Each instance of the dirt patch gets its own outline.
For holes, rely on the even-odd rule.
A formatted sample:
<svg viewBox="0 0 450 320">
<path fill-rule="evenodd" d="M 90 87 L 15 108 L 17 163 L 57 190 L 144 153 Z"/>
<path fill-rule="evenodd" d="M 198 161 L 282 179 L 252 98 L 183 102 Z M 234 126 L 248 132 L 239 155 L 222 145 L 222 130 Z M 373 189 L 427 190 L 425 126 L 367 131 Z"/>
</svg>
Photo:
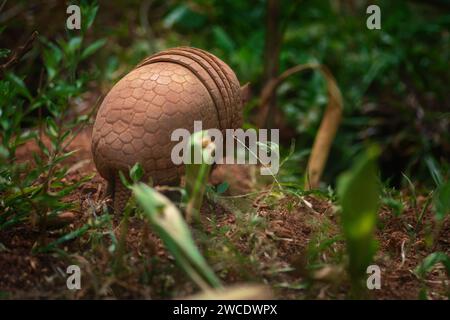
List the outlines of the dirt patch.
<svg viewBox="0 0 450 320">
<path fill-rule="evenodd" d="M 213 268 L 226 284 L 249 281 L 262 282 L 272 286 L 276 298 L 298 299 L 309 298 L 333 299 L 346 298 L 349 287 L 337 266 L 343 265 L 345 244 L 339 237 L 339 220 L 334 205 L 324 197 L 312 195 L 302 197 L 277 193 L 270 194 L 255 183 L 254 168 L 239 166 L 218 166 L 210 178 L 213 185 L 226 181 L 231 185 L 225 194 L 207 199 L 202 208 L 202 228 L 193 231 L 202 251 Z M 112 221 L 109 228 L 89 232 L 84 236 L 65 243 L 61 248 L 66 253 L 31 253 L 40 234 L 28 223 L 0 233 L 0 293 L 3 298 L 167 298 L 187 296 L 198 290 L 176 266 L 161 242 L 141 219 L 133 216 L 126 236 L 123 268 L 120 272 L 116 270 L 117 256 L 110 249 L 121 236 L 117 221 Z M 429 299 L 446 299 L 448 295 L 448 280 L 444 269 L 438 265 L 423 282 L 414 275 L 413 270 L 429 253 L 437 251 L 449 253 L 450 228 L 448 218 L 442 225 L 431 246 L 427 242 L 427 228 L 433 227 L 432 212 L 426 212 L 421 228 L 413 236 L 408 228 L 416 224 L 415 211 L 408 207 L 399 218 L 384 206 L 380 212 L 380 225 L 377 231 L 379 249 L 375 262 L 382 268 L 382 289 L 371 292 L 370 298 L 383 299 L 417 299 L 422 289 L 426 287 Z M 51 242 L 66 233 L 80 228 L 96 215 L 102 215 L 105 181 L 97 174 L 66 200 L 79 204 L 74 212 L 75 220 L 66 227 L 49 232 L 46 241 Z M 76 179 L 96 172 L 90 153 L 90 129 L 86 129 L 77 136 L 69 148 L 80 150 L 66 164 L 72 168 L 65 179 Z M 83 289 L 77 293 L 66 290 L 66 267 L 72 263 L 80 264 L 85 272 L 83 276 Z M 21 161 L 29 158 L 35 147 L 28 143 L 17 152 Z M 327 275 L 317 280 L 311 279 L 311 274 L 319 269 Z M 318 263 L 316 270 L 305 269 L 312 263 Z"/>
</svg>

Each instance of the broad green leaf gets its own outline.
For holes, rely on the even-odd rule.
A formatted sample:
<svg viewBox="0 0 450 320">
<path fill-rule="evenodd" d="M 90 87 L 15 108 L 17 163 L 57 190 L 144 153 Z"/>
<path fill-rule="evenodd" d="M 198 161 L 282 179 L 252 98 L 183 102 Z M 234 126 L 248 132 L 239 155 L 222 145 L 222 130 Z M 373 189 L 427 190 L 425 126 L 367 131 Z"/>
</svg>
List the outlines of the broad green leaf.
<svg viewBox="0 0 450 320">
<path fill-rule="evenodd" d="M 84 49 L 81 55 L 81 59 L 83 60 L 93 54 L 99 49 L 106 43 L 106 39 L 100 39 L 94 42 Z"/>
<path fill-rule="evenodd" d="M 396 217 L 398 217 L 402 214 L 404 210 L 404 206 L 402 202 L 393 198 L 387 197 L 389 198 L 384 198 L 382 199 L 382 203 L 390 208 Z"/>
<path fill-rule="evenodd" d="M 202 12 L 197 12 L 194 8 L 194 6 L 190 6 L 185 4 L 181 4 L 174 9 L 164 18 L 163 22 L 164 28 L 172 28 L 174 25 L 185 30 L 194 29 L 199 28 L 205 24 L 207 20 L 206 16 L 201 13 Z"/>
<path fill-rule="evenodd" d="M 164 196 L 153 189 L 142 183 L 137 183 L 132 186 L 133 192 L 146 217 L 152 225 L 180 266 L 202 289 L 217 288 L 221 287 L 220 281 L 207 264 L 195 244 L 189 229 L 179 210 Z"/>
<path fill-rule="evenodd" d="M 108 223 L 110 219 L 110 215 L 103 215 L 94 220 L 91 220 L 78 229 L 64 235 L 44 247 L 37 248 L 36 251 L 39 252 L 47 252 L 57 250 L 59 245 L 82 236 L 91 229 L 96 228 L 102 227 L 106 223 Z"/>
<path fill-rule="evenodd" d="M 425 277 L 428 272 L 430 272 L 437 263 L 443 263 L 446 269 L 447 274 L 450 276 L 450 257 L 446 254 L 442 252 L 434 252 L 426 257 L 415 269 L 414 272 L 421 278 Z"/>
<path fill-rule="evenodd" d="M 68 42 L 66 48 L 65 46 L 66 52 L 67 54 L 71 54 L 77 51 L 81 46 L 82 41 L 82 37 L 78 36 L 71 38 L 70 39 Z"/>
<path fill-rule="evenodd" d="M 357 283 L 365 274 L 366 268 L 371 262 L 376 249 L 376 244 L 374 237 L 379 201 L 380 190 L 378 182 L 376 161 L 380 151 L 377 147 L 373 146 L 367 150 L 364 154 L 360 155 L 351 169 L 340 176 L 337 185 L 337 191 L 342 210 L 341 218 L 343 230 L 346 241 L 347 251 L 349 258 L 349 273 L 354 283 Z"/>
<path fill-rule="evenodd" d="M 438 221 L 442 221 L 445 217 L 446 215 L 450 213 L 450 180 L 448 180 L 437 188 L 437 189 L 434 196 L 435 216 Z"/>
<path fill-rule="evenodd" d="M 134 183 L 140 181 L 144 173 L 144 172 L 141 165 L 138 163 L 136 163 L 130 170 L 130 176 Z"/>
<path fill-rule="evenodd" d="M 2 59 L 6 57 L 10 54 L 11 51 L 8 49 L 2 49 L 4 48 L 0 49 L 0 59 Z"/>
<path fill-rule="evenodd" d="M 47 124 L 47 134 L 52 138 L 57 138 L 58 136 L 58 127 L 54 119 L 55 118 L 49 117 L 48 116 L 46 120 Z"/>
<path fill-rule="evenodd" d="M 3 146 L 1 144 L 0 146 L 0 157 L 4 159 L 7 159 L 9 156 L 9 150 Z"/>
<path fill-rule="evenodd" d="M 189 8 L 185 5 L 180 5 L 173 10 L 164 18 L 163 23 L 164 27 L 166 28 L 170 28 L 179 21 L 180 21 L 187 12 Z"/>
<path fill-rule="evenodd" d="M 234 49 L 235 45 L 234 43 L 226 32 L 223 28 L 219 26 L 215 26 L 212 30 L 215 39 L 218 46 L 219 47 L 224 50 L 228 52 L 232 52 Z"/>
<path fill-rule="evenodd" d="M 436 186 L 440 186 L 443 182 L 442 174 L 440 169 L 439 166 L 436 161 L 433 157 L 429 155 L 425 158 L 425 162 L 436 185 Z"/>
<path fill-rule="evenodd" d="M 217 186 L 216 191 L 218 194 L 222 194 L 226 192 L 228 190 L 229 186 L 230 185 L 226 182 L 225 182 L 221 183 L 221 184 Z"/>
<path fill-rule="evenodd" d="M 60 65 L 63 55 L 61 50 L 59 47 L 52 43 L 46 43 L 49 48 L 45 50 L 44 49 L 43 56 L 44 64 L 47 71 L 48 78 L 48 82 L 49 81 L 53 80 L 58 71 L 59 68 L 61 68 Z"/>
<path fill-rule="evenodd" d="M 64 235 L 56 240 L 47 245 L 47 246 L 37 249 L 38 252 L 48 252 L 54 249 L 55 249 L 61 244 L 74 239 L 80 237 L 86 233 L 89 229 L 89 225 L 85 224 L 80 228 Z"/>
<path fill-rule="evenodd" d="M 94 22 L 96 16 L 98 11 L 98 5 L 86 5 L 82 6 L 81 11 L 83 12 L 82 27 L 83 32 L 84 32 L 91 27 Z"/>
<path fill-rule="evenodd" d="M 31 101 L 32 99 L 31 93 L 29 91 L 23 80 L 14 74 L 12 73 L 7 73 L 6 75 L 6 79 L 12 82 L 15 87 L 19 93 L 26 97 L 27 99 Z"/>
<path fill-rule="evenodd" d="M 119 177 L 121 181 L 121 182 L 125 187 L 129 188 L 131 187 L 131 183 L 129 182 L 125 176 L 122 171 L 119 171 Z"/>
</svg>

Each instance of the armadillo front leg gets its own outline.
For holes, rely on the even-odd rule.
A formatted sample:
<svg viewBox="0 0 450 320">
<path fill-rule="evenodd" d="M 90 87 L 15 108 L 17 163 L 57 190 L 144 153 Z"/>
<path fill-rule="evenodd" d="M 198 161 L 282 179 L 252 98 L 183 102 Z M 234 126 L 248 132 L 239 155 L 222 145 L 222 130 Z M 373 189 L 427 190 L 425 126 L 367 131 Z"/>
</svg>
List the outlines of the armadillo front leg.
<svg viewBox="0 0 450 320">
<path fill-rule="evenodd" d="M 113 204 L 114 202 L 114 213 L 117 214 L 123 213 L 123 211 L 131 195 L 131 191 L 123 185 L 120 179 L 119 175 L 116 175 L 114 179 Z"/>
</svg>

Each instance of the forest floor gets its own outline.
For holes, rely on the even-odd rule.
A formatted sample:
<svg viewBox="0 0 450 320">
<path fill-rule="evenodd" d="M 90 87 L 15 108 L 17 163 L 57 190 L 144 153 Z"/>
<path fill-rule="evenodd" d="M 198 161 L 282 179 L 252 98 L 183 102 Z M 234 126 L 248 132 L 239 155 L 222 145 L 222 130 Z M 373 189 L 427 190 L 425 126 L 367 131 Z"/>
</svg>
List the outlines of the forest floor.
<svg viewBox="0 0 450 320">
<path fill-rule="evenodd" d="M 340 234 L 339 219 L 333 203 L 327 197 L 316 194 L 300 197 L 281 192 L 264 193 L 266 187 L 255 179 L 255 168 L 247 166 L 217 167 L 210 178 L 213 185 L 227 180 L 229 187 L 224 194 L 209 196 L 201 209 L 202 223 L 193 229 L 194 238 L 208 262 L 226 285 L 238 283 L 261 283 L 269 285 L 275 299 L 343 299 L 348 297 L 350 288 L 343 267 L 345 260 L 345 245 Z M 0 233 L 0 298 L 149 298 L 154 299 L 187 297 L 199 290 L 176 265 L 159 240 L 143 220 L 132 216 L 127 234 L 123 268 L 118 271 L 111 266 L 115 256 L 111 239 L 120 237 L 119 219 L 113 219 L 109 226 L 90 230 L 85 234 L 63 244 L 60 251 L 45 253 L 31 253 L 39 234 L 32 225 L 22 225 Z M 447 218 L 430 247 L 425 226 L 433 226 L 432 213 L 427 208 L 421 228 L 412 235 L 407 226 L 416 225 L 416 211 L 408 202 L 402 215 L 397 217 L 384 205 L 379 211 L 379 225 L 376 235 L 379 244 L 374 263 L 381 267 L 381 289 L 369 291 L 367 299 L 417 299 L 424 288 L 428 299 L 447 299 L 449 294 L 449 282 L 443 267 L 439 265 L 422 280 L 413 273 L 414 268 L 431 252 L 440 251 L 450 254 L 450 224 Z M 48 242 L 79 228 L 97 215 L 101 215 L 104 201 L 105 181 L 97 174 L 66 200 L 79 204 L 78 209 L 68 213 L 69 224 L 60 229 L 56 228 L 46 235 Z M 69 181 L 96 172 L 90 153 L 91 129 L 86 129 L 77 136 L 69 148 L 79 150 L 67 163 L 72 168 L 66 177 Z M 69 264 L 78 264 L 82 271 L 82 289 L 77 291 L 69 291 L 66 286 L 66 269 Z M 18 153 L 19 160 L 28 159 L 34 147 L 26 144 Z M 424 197 L 418 196 L 417 201 L 419 208 L 423 207 Z"/>
</svg>

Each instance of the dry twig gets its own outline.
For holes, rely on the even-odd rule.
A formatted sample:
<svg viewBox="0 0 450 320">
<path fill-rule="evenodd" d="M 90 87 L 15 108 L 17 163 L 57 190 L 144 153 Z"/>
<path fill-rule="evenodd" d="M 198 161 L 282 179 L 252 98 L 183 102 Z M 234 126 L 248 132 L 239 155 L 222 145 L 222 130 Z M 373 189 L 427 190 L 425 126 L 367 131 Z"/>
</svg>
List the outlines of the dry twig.
<svg viewBox="0 0 450 320">
<path fill-rule="evenodd" d="M 15 50 L 13 52 L 5 63 L 0 65 L 0 77 L 2 77 L 6 70 L 16 65 L 28 51 L 30 51 L 32 47 L 32 45 L 38 34 L 38 32 L 34 31 L 27 40 L 24 45 L 20 46 Z"/>
</svg>

